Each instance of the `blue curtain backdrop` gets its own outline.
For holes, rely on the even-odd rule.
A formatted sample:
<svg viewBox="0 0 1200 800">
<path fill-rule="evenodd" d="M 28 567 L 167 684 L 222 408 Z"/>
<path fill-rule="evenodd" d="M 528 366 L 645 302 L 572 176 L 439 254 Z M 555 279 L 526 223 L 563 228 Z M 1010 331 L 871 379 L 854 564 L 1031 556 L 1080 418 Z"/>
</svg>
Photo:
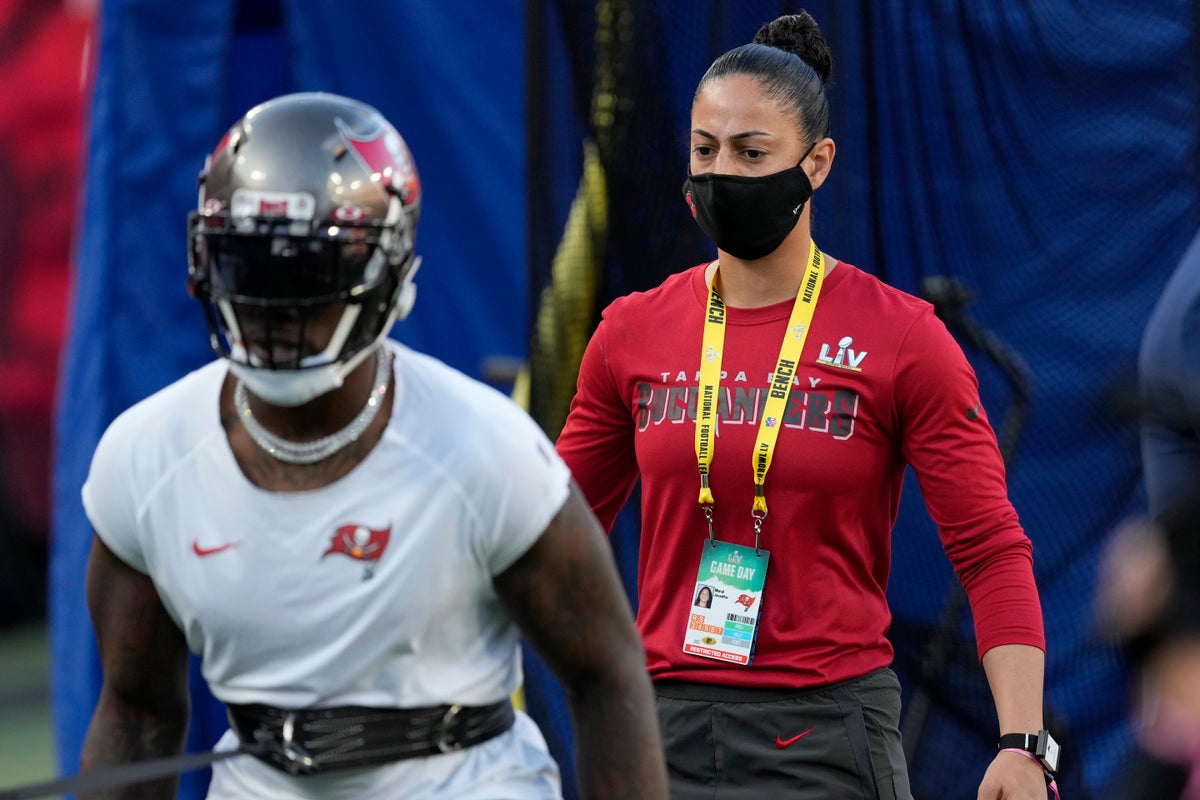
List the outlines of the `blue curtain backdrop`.
<svg viewBox="0 0 1200 800">
<path fill-rule="evenodd" d="M 1130 387 L 1140 333 L 1154 300 L 1200 223 L 1197 160 L 1200 30 L 1195 6 L 1182 0 L 973 2 L 823 2 L 804 4 L 822 25 L 835 55 L 832 122 L 838 153 L 833 174 L 814 200 L 815 236 L 825 250 L 918 295 L 928 276 L 953 276 L 973 294 L 968 315 L 1028 369 L 1032 399 L 1010 472 L 1011 495 L 1034 544 L 1048 635 L 1047 707 L 1066 736 L 1074 798 L 1099 797 L 1129 747 L 1122 665 L 1091 633 L 1089 605 L 1099 549 L 1119 520 L 1144 508 L 1132 421 L 1116 414 L 1112 393 Z M 597 5 L 543 0 L 432 4 L 379 0 L 343 6 L 302 2 L 108 0 L 103 6 L 70 339 L 58 409 L 51 609 L 54 702 L 61 768 L 72 773 L 100 681 L 81 580 L 91 536 L 78 499 L 93 447 L 116 413 L 208 359 L 203 322 L 185 293 L 184 221 L 204 154 L 246 106 L 284 90 L 321 89 L 355 95 L 378 106 L 405 133 L 422 173 L 427 198 L 418 243 L 424 258 L 417 311 L 394 335 L 476 376 L 489 355 L 525 356 L 530 313 L 580 179 L 581 140 L 591 124 L 585 107 Z M 646 178 L 639 190 L 671 198 L 658 218 L 623 222 L 679 229 L 676 254 L 662 263 L 606 262 L 606 286 L 624 291 L 688 265 L 703 248 L 679 198 L 688 108 L 695 83 L 714 56 L 750 38 L 759 24 L 801 4 L 760 0 L 628 0 L 653 39 L 640 75 L 661 94 L 653 104 L 615 108 L 636 126 L 654 115 L 676 133 L 657 158 L 679 166 L 670 179 Z M 912 770 L 920 796 L 970 796 L 991 754 L 994 721 L 965 613 L 954 625 L 945 667 L 927 692 L 937 695 Z M 891 591 L 897 659 L 908 699 L 954 578 L 910 480 L 897 527 Z M 535 659 L 530 668 L 530 702 L 571 779 L 569 727 L 559 699 Z M 966 346 L 981 379 L 984 401 L 997 424 L 1014 400 L 1010 382 L 987 354 Z M 210 744 L 224 722 L 198 680 L 192 750 Z M 578 85 L 543 84 L 550 97 L 526 97 L 525 70 L 578 78 Z M 526 164 L 547 164 L 551 183 L 526 195 Z M 529 131 L 525 103 L 545 103 L 548 123 Z M 181 797 L 201 797 L 205 774 L 189 779 Z M 614 202 L 609 227 L 619 230 L 628 207 Z M 536 18 L 539 41 L 526 41 L 526 19 Z M 632 548 L 621 547 L 623 566 L 630 570 Z"/>
</svg>

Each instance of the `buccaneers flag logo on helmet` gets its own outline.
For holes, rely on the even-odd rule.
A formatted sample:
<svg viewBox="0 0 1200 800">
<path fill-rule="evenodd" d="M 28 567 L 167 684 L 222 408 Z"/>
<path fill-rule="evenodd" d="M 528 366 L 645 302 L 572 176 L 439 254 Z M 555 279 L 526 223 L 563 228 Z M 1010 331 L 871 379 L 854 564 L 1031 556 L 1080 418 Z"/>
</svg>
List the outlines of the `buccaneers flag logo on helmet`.
<svg viewBox="0 0 1200 800">
<path fill-rule="evenodd" d="M 322 554 L 322 559 L 331 554 L 342 554 L 356 560 L 364 562 L 364 581 L 372 577 L 376 564 L 386 548 L 390 538 L 390 527 L 385 529 L 372 529 L 362 525 L 349 524 L 338 527 L 332 537 L 329 549 Z"/>
<path fill-rule="evenodd" d="M 407 147 L 399 136 L 381 126 L 368 135 L 357 135 L 339 118 L 336 122 L 343 139 L 372 174 L 372 180 L 378 180 L 384 186 L 393 186 L 400 195 L 405 207 L 412 205 L 420 200 L 420 184 Z"/>
</svg>

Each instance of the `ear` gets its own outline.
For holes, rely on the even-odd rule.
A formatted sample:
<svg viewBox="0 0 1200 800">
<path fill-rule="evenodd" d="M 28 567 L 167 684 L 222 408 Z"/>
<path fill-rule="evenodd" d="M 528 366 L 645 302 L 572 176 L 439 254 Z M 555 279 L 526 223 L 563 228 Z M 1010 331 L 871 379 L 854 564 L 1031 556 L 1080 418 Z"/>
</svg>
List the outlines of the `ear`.
<svg viewBox="0 0 1200 800">
<path fill-rule="evenodd" d="M 823 183 L 830 171 L 835 156 L 836 148 L 833 138 L 825 137 L 817 142 L 804 162 L 804 168 L 814 190 L 818 189 Z"/>
</svg>

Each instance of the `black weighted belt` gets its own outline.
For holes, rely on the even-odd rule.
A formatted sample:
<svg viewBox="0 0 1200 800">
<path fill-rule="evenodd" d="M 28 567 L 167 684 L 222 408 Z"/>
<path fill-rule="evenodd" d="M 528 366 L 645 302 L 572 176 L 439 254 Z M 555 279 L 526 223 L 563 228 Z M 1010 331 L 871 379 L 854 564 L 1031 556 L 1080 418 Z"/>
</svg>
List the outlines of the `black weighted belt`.
<svg viewBox="0 0 1200 800">
<path fill-rule="evenodd" d="M 253 755 L 293 775 L 350 767 L 379 765 L 401 759 L 452 752 L 486 741 L 511 728 L 516 716 L 508 699 L 480 708 L 449 705 L 405 710 L 356 707 L 298 710 L 286 710 L 264 705 L 226 706 L 231 723 L 242 744 L 235 750 L 192 753 L 114 765 L 38 783 L 0 789 L 0 800 L 30 800 L 67 794 L 99 792 L 174 776 L 242 755 Z"/>
<path fill-rule="evenodd" d="M 227 712 L 232 728 L 244 746 L 256 746 L 255 756 L 288 774 L 298 775 L 355 767 L 377 766 L 398 760 L 453 752 L 481 743 L 506 731 L 512 726 L 516 716 L 508 698 L 486 706 L 445 705 L 405 709 L 397 709 L 350 706 L 319 709 L 283 709 L 263 704 L 227 705 Z"/>
</svg>

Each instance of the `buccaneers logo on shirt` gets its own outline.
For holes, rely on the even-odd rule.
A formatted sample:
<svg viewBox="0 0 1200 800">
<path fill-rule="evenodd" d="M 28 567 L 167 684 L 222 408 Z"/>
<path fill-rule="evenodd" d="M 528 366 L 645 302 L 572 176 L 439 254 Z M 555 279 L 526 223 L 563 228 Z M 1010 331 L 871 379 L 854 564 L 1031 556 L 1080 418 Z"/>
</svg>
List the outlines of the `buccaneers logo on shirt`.
<svg viewBox="0 0 1200 800">
<path fill-rule="evenodd" d="M 322 559 L 331 554 L 342 554 L 364 563 L 363 581 L 372 577 L 376 563 L 382 555 L 387 546 L 391 532 L 390 528 L 376 530 L 361 525 L 348 524 L 338 527 L 332 537 L 329 549 L 322 554 Z"/>
</svg>

